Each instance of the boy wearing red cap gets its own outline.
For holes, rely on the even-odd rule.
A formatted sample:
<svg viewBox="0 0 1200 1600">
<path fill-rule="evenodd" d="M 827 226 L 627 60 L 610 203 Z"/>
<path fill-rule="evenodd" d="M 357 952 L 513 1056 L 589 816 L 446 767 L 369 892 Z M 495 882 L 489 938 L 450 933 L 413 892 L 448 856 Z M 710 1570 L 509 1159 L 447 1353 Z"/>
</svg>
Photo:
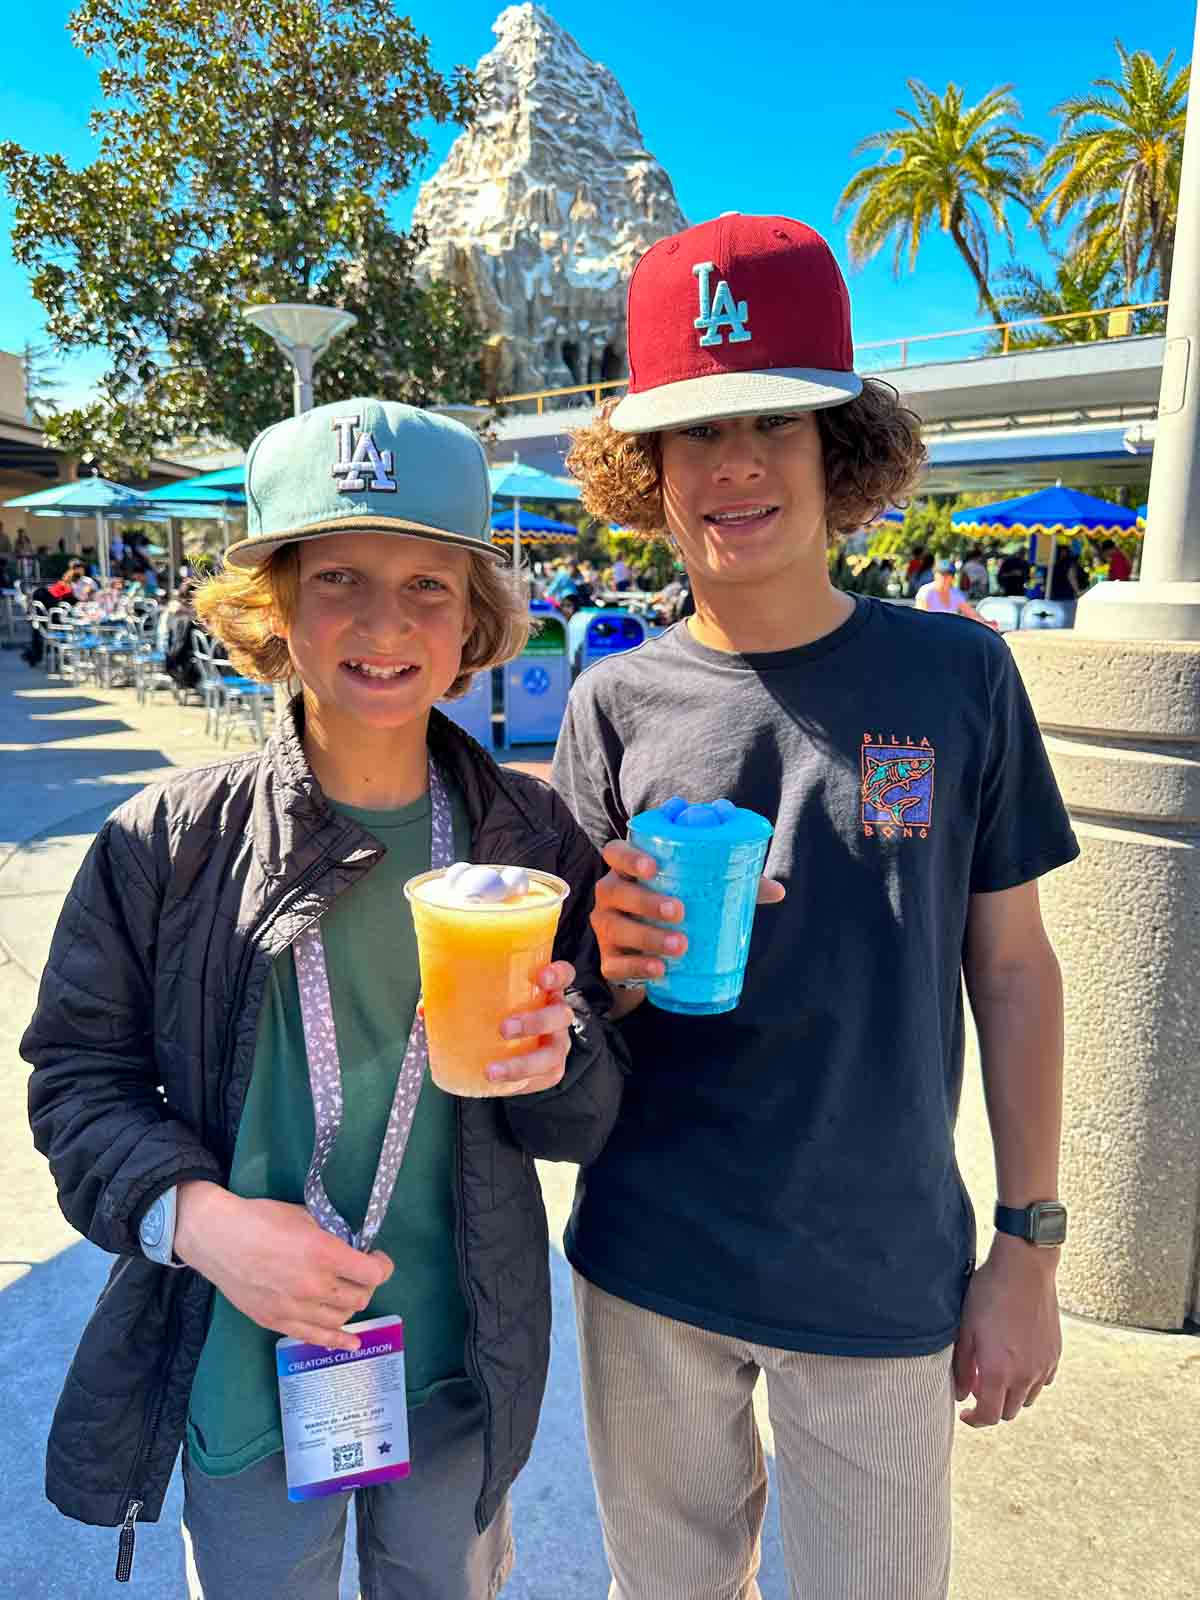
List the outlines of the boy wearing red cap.
<svg viewBox="0 0 1200 1600">
<path fill-rule="evenodd" d="M 616 1130 L 598 1159 L 582 1172 L 565 1247 L 575 1269 L 584 1397 L 614 1600 L 691 1596 L 754 1598 L 767 1479 L 750 1397 L 760 1371 L 766 1374 L 792 1593 L 827 1600 L 936 1600 L 949 1590 L 949 1465 L 956 1395 L 974 1427 L 1015 1417 L 1053 1377 L 1061 1348 L 1053 1277 L 1066 1218 L 1056 1196 L 1061 1077 L 1061 985 L 1038 909 L 1036 879 L 1078 853 L 1031 711 L 1005 643 L 989 630 L 834 590 L 827 575 L 827 538 L 865 524 L 910 486 L 923 456 L 917 421 L 887 385 L 854 374 L 847 289 L 825 240 L 791 218 L 727 216 L 655 244 L 635 269 L 629 292 L 630 391 L 578 436 L 570 459 L 593 513 L 648 532 L 668 530 L 688 570 L 697 613 L 659 638 L 591 669 L 576 683 L 556 756 L 555 782 L 608 862 L 592 916 L 633 1064 Z M 623 841 L 630 817 L 679 793 L 694 802 L 725 796 L 775 823 L 741 1003 L 725 1016 L 687 1017 L 655 1009 L 639 986 L 686 946 L 688 909 L 645 888 L 655 865 Z M 955 1164 L 954 1125 L 962 1079 L 964 974 L 979 1035 L 998 1177 L 997 1242 L 976 1269 L 971 1206 Z"/>
</svg>

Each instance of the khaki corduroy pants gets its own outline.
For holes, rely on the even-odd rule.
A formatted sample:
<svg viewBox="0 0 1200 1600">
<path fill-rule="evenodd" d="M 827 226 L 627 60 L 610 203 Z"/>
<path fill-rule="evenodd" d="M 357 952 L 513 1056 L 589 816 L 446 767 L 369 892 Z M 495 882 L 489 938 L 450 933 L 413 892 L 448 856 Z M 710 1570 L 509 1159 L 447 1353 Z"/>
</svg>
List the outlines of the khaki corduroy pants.
<svg viewBox="0 0 1200 1600">
<path fill-rule="evenodd" d="M 612 1581 L 609 1600 L 759 1600 L 760 1535 L 767 1499 L 767 1473 L 751 1397 L 760 1370 L 765 1373 L 775 1445 L 783 1543 L 792 1600 L 946 1600 L 950 1560 L 950 1458 L 955 1412 L 950 1349 L 916 1358 L 846 1358 L 778 1350 L 700 1329 L 613 1297 L 575 1273 L 574 1282 L 588 1443 Z"/>
</svg>

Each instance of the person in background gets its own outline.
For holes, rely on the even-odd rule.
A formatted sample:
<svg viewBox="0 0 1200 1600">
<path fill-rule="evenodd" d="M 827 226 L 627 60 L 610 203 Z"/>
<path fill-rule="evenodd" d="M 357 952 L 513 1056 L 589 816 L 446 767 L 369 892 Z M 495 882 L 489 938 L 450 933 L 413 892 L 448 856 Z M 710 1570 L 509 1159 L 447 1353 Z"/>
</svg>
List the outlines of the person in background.
<svg viewBox="0 0 1200 1600">
<path fill-rule="evenodd" d="M 1065 550 L 1059 549 L 1052 573 L 1048 598 L 1053 601 L 1069 603 L 1075 602 L 1088 588 L 1088 578 L 1081 561 L 1082 541 L 1074 538 Z"/>
<path fill-rule="evenodd" d="M 929 583 L 932 579 L 934 567 L 934 555 L 928 551 L 923 551 L 919 558 L 914 558 L 916 564 L 909 562 L 910 575 L 906 590 L 908 597 L 914 598 L 921 588 Z"/>
<path fill-rule="evenodd" d="M 1099 547 L 1102 560 L 1107 564 L 1109 581 L 1131 581 L 1132 565 L 1128 557 L 1112 539 L 1105 539 Z"/>
<path fill-rule="evenodd" d="M 612 566 L 612 579 L 614 589 L 619 592 L 624 592 L 630 589 L 632 580 L 631 569 L 623 557 L 618 556 Z"/>
<path fill-rule="evenodd" d="M 193 603 L 199 585 L 195 579 L 187 579 L 180 587 L 164 614 L 163 642 L 160 647 L 164 650 L 164 669 L 178 689 L 184 693 L 199 690 L 202 678 L 194 649 L 194 632 L 198 624 Z"/>
<path fill-rule="evenodd" d="M 960 586 L 972 601 L 987 597 L 990 587 L 988 570 L 981 547 L 976 546 L 969 551 L 960 574 Z"/>
<path fill-rule="evenodd" d="M 1024 597 L 1031 570 L 1030 565 L 1024 554 L 1019 551 L 1013 551 L 1001 559 L 997 571 L 997 581 L 1001 594 L 1008 597 Z"/>
<path fill-rule="evenodd" d="M 997 625 L 982 617 L 955 582 L 955 569 L 953 561 L 948 558 L 936 561 L 931 581 L 918 590 L 915 601 L 916 609 L 931 613 L 938 613 L 964 616 L 994 629 Z"/>
<path fill-rule="evenodd" d="M 918 577 L 927 570 L 930 563 L 927 551 L 924 546 L 916 546 L 913 551 L 904 571 L 904 593 L 910 598 L 915 595 Z"/>
</svg>

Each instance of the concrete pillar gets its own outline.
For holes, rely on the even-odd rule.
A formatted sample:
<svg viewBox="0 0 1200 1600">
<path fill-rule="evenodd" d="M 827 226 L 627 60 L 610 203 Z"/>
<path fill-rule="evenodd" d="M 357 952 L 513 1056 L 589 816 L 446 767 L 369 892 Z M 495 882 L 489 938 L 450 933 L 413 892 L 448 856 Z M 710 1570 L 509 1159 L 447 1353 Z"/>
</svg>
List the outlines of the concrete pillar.
<svg viewBox="0 0 1200 1600">
<path fill-rule="evenodd" d="M 1155 451 L 1139 582 L 1099 584 L 1080 601 L 1073 633 L 1020 632 L 1009 636 L 1083 850 L 1079 861 L 1043 886 L 1047 925 L 1063 965 L 1066 997 L 1066 1067 L 1062 1191 L 1072 1215 L 1060 1276 L 1061 1298 L 1067 1309 L 1105 1321 L 1172 1330 L 1200 1314 L 1200 798 L 1200 119 L 1199 114 L 1188 119 Z M 1200 15 L 1193 59 L 1200 60 Z"/>
<path fill-rule="evenodd" d="M 1084 640 L 1065 634 L 1031 631 L 1008 636 L 1039 718 L 1057 778 L 1081 843 L 1081 859 L 1042 883 L 1046 922 L 1063 967 L 1066 1002 L 1066 1056 L 1062 1193 L 1070 1209 L 1070 1236 L 1059 1274 L 1061 1302 L 1069 1310 L 1104 1322 L 1177 1330 L 1188 1316 L 1200 1319 L 1200 969 L 1200 649 L 1185 642 Z"/>
</svg>

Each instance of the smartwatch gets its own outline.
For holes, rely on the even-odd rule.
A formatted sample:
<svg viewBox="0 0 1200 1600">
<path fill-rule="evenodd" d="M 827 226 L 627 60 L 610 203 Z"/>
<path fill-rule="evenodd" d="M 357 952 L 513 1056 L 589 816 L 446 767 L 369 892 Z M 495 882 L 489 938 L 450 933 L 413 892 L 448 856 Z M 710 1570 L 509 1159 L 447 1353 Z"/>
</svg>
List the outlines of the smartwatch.
<svg viewBox="0 0 1200 1600">
<path fill-rule="evenodd" d="M 174 1259 L 173 1248 L 176 1225 L 177 1187 L 173 1185 L 154 1200 L 144 1214 L 139 1227 L 139 1239 L 143 1253 L 148 1259 L 167 1267 L 179 1268 L 186 1264 Z"/>
<path fill-rule="evenodd" d="M 1049 1248 L 1063 1245 L 1067 1232 L 1067 1208 L 1059 1200 L 1036 1202 L 1025 1208 L 1014 1208 L 996 1204 L 994 1221 L 997 1230 L 1022 1239 L 1034 1246 Z"/>
</svg>

